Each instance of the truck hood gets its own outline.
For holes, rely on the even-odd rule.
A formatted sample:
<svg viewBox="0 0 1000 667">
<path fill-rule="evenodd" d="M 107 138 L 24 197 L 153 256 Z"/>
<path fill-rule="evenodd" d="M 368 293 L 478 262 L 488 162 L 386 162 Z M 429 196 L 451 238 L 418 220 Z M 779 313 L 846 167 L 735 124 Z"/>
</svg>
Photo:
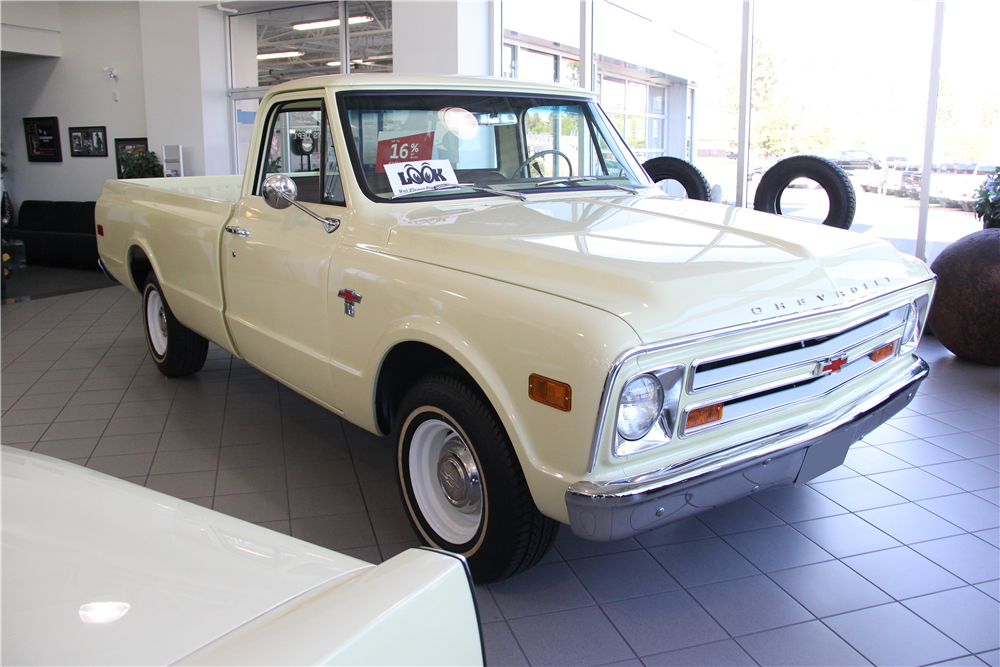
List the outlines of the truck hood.
<svg viewBox="0 0 1000 667">
<path fill-rule="evenodd" d="M 415 207 L 394 216 L 384 252 L 393 256 L 429 263 L 549 293 L 613 313 L 627 322 L 646 343 L 697 333 L 844 303 L 892 289 L 929 273 L 924 263 L 902 256 L 889 244 L 879 239 L 820 225 L 728 206 L 664 196 L 581 196 L 532 197 L 528 202 L 475 200 Z"/>
<path fill-rule="evenodd" d="M 3 664 L 117 665 L 171 664 L 286 601 L 327 582 L 348 579 L 373 565 L 100 473 L 34 453 L 2 447 L 3 529 Z"/>
</svg>

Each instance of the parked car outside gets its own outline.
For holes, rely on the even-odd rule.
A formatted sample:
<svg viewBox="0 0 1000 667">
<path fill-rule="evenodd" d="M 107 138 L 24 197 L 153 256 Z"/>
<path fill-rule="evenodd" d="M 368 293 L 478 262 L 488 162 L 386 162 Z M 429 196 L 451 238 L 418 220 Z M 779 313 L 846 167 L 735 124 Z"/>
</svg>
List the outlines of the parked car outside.
<svg viewBox="0 0 1000 667">
<path fill-rule="evenodd" d="M 229 664 L 257 665 L 482 664 L 484 660 L 474 589 L 463 558 L 428 549 L 410 549 L 378 566 L 373 565 L 65 461 L 4 446 L 2 450 L 2 496 L 3 600 L 2 663 L 6 665 L 184 665 Z"/>
</svg>

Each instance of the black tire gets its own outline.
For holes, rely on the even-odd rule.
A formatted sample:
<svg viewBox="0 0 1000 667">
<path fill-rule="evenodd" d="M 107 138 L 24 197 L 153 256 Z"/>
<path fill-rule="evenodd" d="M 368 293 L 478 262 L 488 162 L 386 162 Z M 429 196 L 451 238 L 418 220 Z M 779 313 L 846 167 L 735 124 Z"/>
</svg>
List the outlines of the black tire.
<svg viewBox="0 0 1000 667">
<path fill-rule="evenodd" d="M 757 188 L 754 200 L 754 209 L 770 213 L 781 214 L 780 202 L 782 193 L 793 180 L 804 177 L 811 179 L 824 189 L 829 199 L 829 212 L 822 224 L 847 230 L 851 227 L 856 209 L 856 195 L 852 184 L 846 172 L 830 160 L 816 156 L 802 155 L 781 160 L 765 172 Z"/>
<path fill-rule="evenodd" d="M 684 188 L 687 198 L 704 201 L 711 201 L 711 187 L 704 175 L 698 168 L 685 160 L 673 157 L 659 157 L 648 160 L 643 164 L 643 168 L 655 183 L 667 180 L 675 180 Z"/>
<path fill-rule="evenodd" d="M 487 583 L 504 579 L 532 567 L 545 555 L 557 535 L 559 523 L 539 513 L 533 501 L 515 452 L 499 419 L 484 397 L 460 378 L 448 375 L 432 375 L 420 381 L 410 389 L 402 401 L 394 429 L 401 494 L 410 522 L 426 545 L 464 555 L 476 583 Z"/>
<path fill-rule="evenodd" d="M 196 373 L 204 366 L 208 349 L 208 340 L 182 325 L 174 316 L 167 303 L 153 271 L 148 274 L 144 285 L 142 311 L 145 335 L 150 353 L 159 371 L 167 377 L 180 377 Z"/>
</svg>

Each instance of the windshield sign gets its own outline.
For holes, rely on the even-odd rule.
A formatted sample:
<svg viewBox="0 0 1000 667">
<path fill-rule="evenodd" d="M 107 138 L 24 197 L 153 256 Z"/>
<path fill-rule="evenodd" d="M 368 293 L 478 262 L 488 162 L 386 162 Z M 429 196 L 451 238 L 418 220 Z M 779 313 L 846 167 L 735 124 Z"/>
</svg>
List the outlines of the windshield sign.
<svg viewBox="0 0 1000 667">
<path fill-rule="evenodd" d="M 458 184 L 457 177 L 449 160 L 439 159 L 425 161 L 392 163 L 384 165 L 384 170 L 387 175 L 394 197 L 415 193 L 434 190 L 437 186 L 451 184 Z"/>
</svg>

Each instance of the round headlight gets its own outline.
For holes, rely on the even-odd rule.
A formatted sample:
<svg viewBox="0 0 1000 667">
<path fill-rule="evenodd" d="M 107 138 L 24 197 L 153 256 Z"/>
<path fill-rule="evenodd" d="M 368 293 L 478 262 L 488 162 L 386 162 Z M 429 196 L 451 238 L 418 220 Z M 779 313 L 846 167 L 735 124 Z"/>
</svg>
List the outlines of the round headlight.
<svg viewBox="0 0 1000 667">
<path fill-rule="evenodd" d="M 663 404 L 663 390 L 659 381 L 651 375 L 640 375 L 628 382 L 623 390 L 619 405 L 617 429 L 620 435 L 627 440 L 637 440 L 647 434 L 658 418 Z"/>
</svg>

